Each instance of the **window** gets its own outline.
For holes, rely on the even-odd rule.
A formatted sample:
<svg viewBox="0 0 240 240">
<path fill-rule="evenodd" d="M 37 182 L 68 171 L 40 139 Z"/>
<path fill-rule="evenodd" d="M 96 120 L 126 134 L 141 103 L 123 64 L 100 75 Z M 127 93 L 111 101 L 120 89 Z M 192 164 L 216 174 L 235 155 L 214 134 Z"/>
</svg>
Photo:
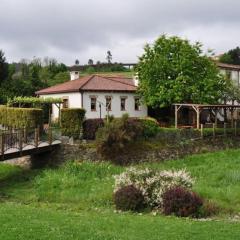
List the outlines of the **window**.
<svg viewBox="0 0 240 240">
<path fill-rule="evenodd" d="M 120 100 L 120 107 L 121 111 L 125 111 L 126 109 L 126 97 L 121 97 Z"/>
<path fill-rule="evenodd" d="M 91 97 L 91 111 L 96 111 L 96 97 Z"/>
<path fill-rule="evenodd" d="M 135 105 L 134 105 L 135 107 L 135 111 L 139 111 L 140 109 L 140 99 L 137 97 L 135 97 Z"/>
<path fill-rule="evenodd" d="M 69 106 L 69 101 L 67 97 L 65 98 L 63 98 L 63 108 L 68 108 Z"/>
<path fill-rule="evenodd" d="M 106 111 L 111 111 L 111 105 L 112 97 L 110 96 L 106 96 Z"/>
</svg>

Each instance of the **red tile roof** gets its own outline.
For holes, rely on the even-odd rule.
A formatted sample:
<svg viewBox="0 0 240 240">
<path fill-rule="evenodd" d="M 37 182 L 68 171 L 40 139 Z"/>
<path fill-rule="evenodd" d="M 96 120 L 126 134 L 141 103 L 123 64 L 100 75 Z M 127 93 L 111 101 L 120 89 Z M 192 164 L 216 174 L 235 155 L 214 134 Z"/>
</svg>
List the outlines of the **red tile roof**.
<svg viewBox="0 0 240 240">
<path fill-rule="evenodd" d="M 71 92 L 88 91 L 115 91 L 119 92 L 123 91 L 134 92 L 138 89 L 137 88 L 134 84 L 134 80 L 130 78 L 117 76 L 110 76 L 94 75 L 90 75 L 92 76 L 87 76 L 79 78 L 80 79 L 70 81 L 60 84 L 44 89 L 40 90 L 35 93 L 38 95 L 48 94 L 61 93 Z"/>
</svg>

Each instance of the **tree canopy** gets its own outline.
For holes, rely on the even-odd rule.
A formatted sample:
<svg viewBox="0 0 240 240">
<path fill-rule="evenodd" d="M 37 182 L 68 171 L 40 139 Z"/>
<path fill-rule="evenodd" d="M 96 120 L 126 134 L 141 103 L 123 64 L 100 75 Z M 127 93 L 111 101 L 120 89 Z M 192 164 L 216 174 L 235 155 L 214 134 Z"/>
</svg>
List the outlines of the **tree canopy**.
<svg viewBox="0 0 240 240">
<path fill-rule="evenodd" d="M 162 34 L 152 45 L 146 44 L 143 55 L 139 58 L 139 62 L 136 68 L 139 80 L 139 93 L 143 98 L 146 104 L 154 108 L 161 107 L 167 107 L 174 103 L 215 103 L 220 99 L 226 84 L 217 67 L 213 61 L 205 54 L 203 54 L 201 43 L 192 44 L 188 41 L 175 36 L 171 37 Z"/>
<path fill-rule="evenodd" d="M 0 52 L 0 84 L 2 84 L 6 79 L 8 75 L 8 65 L 6 61 L 6 59 L 4 55 L 4 53 L 1 49 Z"/>
<path fill-rule="evenodd" d="M 220 62 L 225 63 L 231 64 L 240 65 L 240 48 L 238 47 L 234 48 L 236 49 L 232 49 L 222 55 L 219 59 Z"/>
<path fill-rule="evenodd" d="M 8 98 L 12 98 L 15 96 L 34 96 L 36 91 L 42 88 L 54 85 L 69 80 L 69 75 L 67 67 L 62 63 L 58 63 L 54 58 L 50 58 L 46 57 L 43 59 L 38 58 L 34 58 L 31 60 L 22 59 L 20 62 L 7 63 L 3 51 L 0 50 L 0 103 L 2 104 L 6 103 Z"/>
</svg>

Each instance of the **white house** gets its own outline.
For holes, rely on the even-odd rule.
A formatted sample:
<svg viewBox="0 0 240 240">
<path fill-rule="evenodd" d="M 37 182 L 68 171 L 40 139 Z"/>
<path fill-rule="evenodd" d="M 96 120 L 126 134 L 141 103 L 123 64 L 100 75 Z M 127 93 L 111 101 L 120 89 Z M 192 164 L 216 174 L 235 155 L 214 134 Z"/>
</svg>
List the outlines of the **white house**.
<svg viewBox="0 0 240 240">
<path fill-rule="evenodd" d="M 106 114 L 112 115 L 115 117 L 121 117 L 124 113 L 128 113 L 130 117 L 147 117 L 147 106 L 142 104 L 139 97 L 136 92 L 138 83 L 136 79 L 124 77 L 115 76 L 92 75 L 79 78 L 79 72 L 70 72 L 71 80 L 67 82 L 50 87 L 36 92 L 37 95 L 44 98 L 50 97 L 55 98 L 63 98 L 62 108 L 84 108 L 86 111 L 86 119 L 105 118 Z M 59 110 L 54 104 L 52 107 L 52 118 L 57 119 L 59 115 Z"/>
<path fill-rule="evenodd" d="M 228 76 L 232 81 L 235 85 L 235 86 L 240 87 L 240 65 L 227 64 L 223 63 L 217 62 L 217 66 L 219 67 L 221 73 Z"/>
</svg>

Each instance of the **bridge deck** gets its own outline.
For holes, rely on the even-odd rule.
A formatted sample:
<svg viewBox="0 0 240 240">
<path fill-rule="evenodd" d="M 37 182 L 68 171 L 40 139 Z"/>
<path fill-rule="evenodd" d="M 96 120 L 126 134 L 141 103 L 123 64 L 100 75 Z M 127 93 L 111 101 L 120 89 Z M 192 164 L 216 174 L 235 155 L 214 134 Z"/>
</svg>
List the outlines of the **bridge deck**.
<svg viewBox="0 0 240 240">
<path fill-rule="evenodd" d="M 8 160 L 10 159 L 28 155 L 30 155 L 38 153 L 46 152 L 50 151 L 61 144 L 61 141 L 59 140 L 55 140 L 50 144 L 46 142 L 39 143 L 39 144 L 37 147 L 33 145 L 28 145 L 23 148 L 21 152 L 18 148 L 10 148 L 3 153 L 5 154 L 1 154 L 0 152 L 0 161 Z"/>
</svg>

